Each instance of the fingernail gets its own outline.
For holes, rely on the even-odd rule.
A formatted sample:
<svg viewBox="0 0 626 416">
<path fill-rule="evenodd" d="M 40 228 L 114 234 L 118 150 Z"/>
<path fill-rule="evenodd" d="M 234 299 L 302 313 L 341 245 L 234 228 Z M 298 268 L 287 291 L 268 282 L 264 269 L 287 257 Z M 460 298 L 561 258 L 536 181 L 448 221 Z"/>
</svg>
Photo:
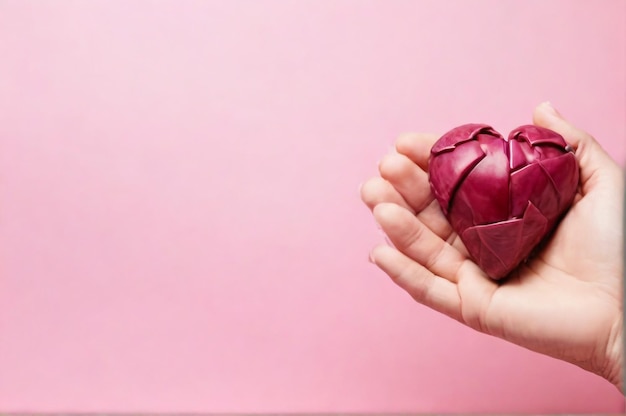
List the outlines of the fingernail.
<svg viewBox="0 0 626 416">
<path fill-rule="evenodd" d="M 358 194 L 361 195 L 361 191 L 364 183 L 362 181 L 358 186 Z"/>
<path fill-rule="evenodd" d="M 373 256 L 373 252 L 370 251 L 369 255 L 368 256 L 368 261 L 373 264 L 377 264 L 375 262 L 375 260 Z"/>
</svg>

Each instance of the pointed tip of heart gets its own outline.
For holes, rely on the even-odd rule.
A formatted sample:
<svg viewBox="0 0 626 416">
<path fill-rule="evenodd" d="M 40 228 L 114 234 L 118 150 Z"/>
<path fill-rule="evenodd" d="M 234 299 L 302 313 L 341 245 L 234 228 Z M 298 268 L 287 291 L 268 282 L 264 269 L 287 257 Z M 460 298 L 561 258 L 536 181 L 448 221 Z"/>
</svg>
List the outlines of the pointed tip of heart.
<svg viewBox="0 0 626 416">
<path fill-rule="evenodd" d="M 470 254 L 479 267 L 493 279 L 497 280 L 505 277 L 528 257 L 534 248 L 546 236 L 548 221 L 543 215 L 533 204 L 529 203 L 523 217 L 491 224 L 475 226 L 467 229 L 460 235 Z"/>
</svg>

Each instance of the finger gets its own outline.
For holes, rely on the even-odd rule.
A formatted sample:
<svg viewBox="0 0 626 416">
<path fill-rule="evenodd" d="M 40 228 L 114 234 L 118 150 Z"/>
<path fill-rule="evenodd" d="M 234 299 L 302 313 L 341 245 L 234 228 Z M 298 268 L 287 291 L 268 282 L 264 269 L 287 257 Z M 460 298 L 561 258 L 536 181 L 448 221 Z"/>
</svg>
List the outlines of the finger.
<svg viewBox="0 0 626 416">
<path fill-rule="evenodd" d="M 410 212 L 415 215 L 415 209 L 408 204 L 403 196 L 398 192 L 397 188 L 411 189 L 410 185 L 405 184 L 396 186 L 382 178 L 372 178 L 363 184 L 360 191 L 362 200 L 368 207 L 372 211 L 377 204 L 388 202 L 396 204 L 406 209 Z M 450 225 L 447 219 L 441 210 L 437 201 L 429 196 L 430 203 L 417 214 L 418 219 L 421 221 L 437 235 L 458 250 L 465 256 L 467 256 L 467 250 Z M 414 200 L 413 205 L 418 205 Z"/>
<path fill-rule="evenodd" d="M 417 216 L 419 220 L 444 241 L 448 240 L 454 232 L 449 222 L 441 210 L 439 204 L 436 200 L 432 200 L 430 204 L 420 212 Z"/>
<path fill-rule="evenodd" d="M 412 207 L 415 212 L 419 212 L 429 205 L 434 198 L 431 192 L 428 176 L 425 171 L 404 155 L 400 154 L 387 154 L 381 161 L 379 165 L 379 169 L 381 176 L 389 182 L 402 196 L 405 201 Z"/>
<path fill-rule="evenodd" d="M 575 149 L 582 145 L 589 145 L 590 143 L 595 141 L 589 134 L 575 127 L 563 118 L 563 116 L 548 102 L 544 102 L 536 107 L 533 114 L 533 123 L 539 126 L 553 130 L 563 136 L 567 142 L 575 148 Z"/>
<path fill-rule="evenodd" d="M 413 209 L 409 205 L 403 198 L 402 196 L 389 182 L 382 178 L 378 177 L 369 180 L 362 185 L 360 189 L 361 200 L 367 205 L 370 210 L 380 203 L 388 202 L 396 204 L 405 208 L 414 213 Z"/>
<path fill-rule="evenodd" d="M 439 137 L 433 134 L 425 133 L 408 133 L 400 136 L 396 141 L 396 148 L 397 152 L 406 156 L 426 172 L 428 171 L 428 162 L 430 155 L 430 150 Z"/>
<path fill-rule="evenodd" d="M 437 201 L 433 199 L 427 207 L 417 214 L 417 218 L 442 239 L 461 252 L 464 256 L 468 256 L 467 250 L 441 210 Z M 415 215 L 414 211 L 393 186 L 387 180 L 380 178 L 372 178 L 363 184 L 360 191 L 362 200 L 371 211 L 376 205 L 387 202 L 396 204 L 408 210 L 411 214 Z"/>
<path fill-rule="evenodd" d="M 438 236 L 407 210 L 397 205 L 389 203 L 384 203 L 376 206 L 373 212 L 376 220 L 393 244 L 397 249 L 429 270 L 433 273 L 453 282 L 458 282 L 458 272 L 464 262 L 469 261 L 459 251 L 448 244 Z"/>
<path fill-rule="evenodd" d="M 417 213 L 419 219 L 437 235 L 444 240 L 449 242 L 466 254 L 465 248 L 461 242 L 453 236 L 453 231 L 449 223 L 432 194 L 426 173 L 413 162 L 405 156 L 400 154 L 391 154 L 382 159 L 379 167 L 381 174 L 399 193 L 403 200 L 399 203 L 390 199 L 386 200 L 378 199 L 376 203 L 391 202 L 406 208 L 406 202 L 411 207 L 410 212 Z"/>
<path fill-rule="evenodd" d="M 615 163 L 596 140 L 589 134 L 575 127 L 561 116 L 561 115 L 550 103 L 546 102 L 537 106 L 533 114 L 533 120 L 534 124 L 554 131 L 560 134 L 576 151 L 575 153 L 580 166 L 580 178 L 583 194 L 585 194 L 592 189 L 597 182 L 598 178 L 603 176 L 605 169 L 616 165 Z M 609 174 L 615 174 L 613 171 Z"/>
<path fill-rule="evenodd" d="M 437 201 L 433 200 L 428 206 L 417 215 L 417 218 L 435 234 L 440 238 L 456 249 L 465 257 L 469 257 L 467 250 L 456 232 L 452 228 L 442 211 Z"/>
<path fill-rule="evenodd" d="M 381 245 L 373 249 L 370 255 L 371 260 L 392 279 L 395 283 L 406 291 L 418 302 L 422 304 L 457 320 L 461 320 L 461 301 L 455 284 L 434 274 L 421 265 L 412 260 L 394 248 L 385 245 Z"/>
</svg>

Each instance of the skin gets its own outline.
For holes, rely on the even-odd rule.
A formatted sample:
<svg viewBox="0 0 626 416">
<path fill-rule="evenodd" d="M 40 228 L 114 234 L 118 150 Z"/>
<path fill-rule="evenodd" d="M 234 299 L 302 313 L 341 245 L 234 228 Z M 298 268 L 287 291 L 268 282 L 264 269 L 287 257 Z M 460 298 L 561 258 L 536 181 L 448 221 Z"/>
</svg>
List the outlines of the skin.
<svg viewBox="0 0 626 416">
<path fill-rule="evenodd" d="M 580 186 L 573 205 L 541 252 L 517 269 L 503 282 L 492 282 L 468 256 L 466 249 L 445 218 L 431 192 L 427 174 L 430 149 L 439 136 L 429 134 L 406 134 L 397 139 L 394 153 L 386 155 L 379 164 L 380 177 L 372 178 L 363 184 L 360 191 L 362 200 L 372 211 L 377 222 L 394 247 L 382 243 L 371 251 L 369 259 L 418 302 L 483 333 L 499 337 L 536 352 L 569 362 L 603 377 L 622 391 L 622 326 L 623 226 L 624 175 L 619 166 L 591 135 L 571 125 L 547 102 L 536 107 L 532 123 L 559 132 L 574 148 L 581 172 Z"/>
</svg>

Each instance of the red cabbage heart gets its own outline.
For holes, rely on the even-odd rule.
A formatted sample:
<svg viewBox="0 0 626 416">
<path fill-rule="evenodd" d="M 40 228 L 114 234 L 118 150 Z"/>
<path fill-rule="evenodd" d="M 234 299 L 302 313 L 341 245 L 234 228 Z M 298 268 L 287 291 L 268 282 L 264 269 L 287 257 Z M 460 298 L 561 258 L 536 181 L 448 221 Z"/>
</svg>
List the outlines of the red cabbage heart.
<svg viewBox="0 0 626 416">
<path fill-rule="evenodd" d="M 574 153 L 562 136 L 551 130 L 532 125 L 524 125 L 512 131 L 506 139 L 491 127 L 484 124 L 466 124 L 453 129 L 441 137 L 432 147 L 429 162 L 429 179 L 432 191 L 453 228 L 458 234 L 472 258 L 486 274 L 495 280 L 502 279 L 529 257 L 533 250 L 554 228 L 571 205 L 577 191 L 579 179 L 579 167 Z"/>
</svg>

